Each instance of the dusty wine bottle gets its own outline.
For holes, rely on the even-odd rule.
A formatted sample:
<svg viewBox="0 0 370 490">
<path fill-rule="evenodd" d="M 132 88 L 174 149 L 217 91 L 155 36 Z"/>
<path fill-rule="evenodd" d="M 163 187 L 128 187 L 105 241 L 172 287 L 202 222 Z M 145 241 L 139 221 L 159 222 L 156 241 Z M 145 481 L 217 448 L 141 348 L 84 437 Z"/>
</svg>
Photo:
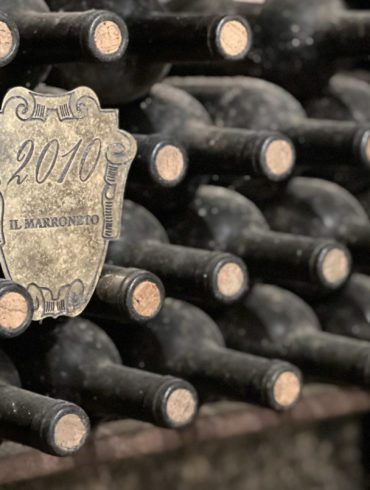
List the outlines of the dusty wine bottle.
<svg viewBox="0 0 370 490">
<path fill-rule="evenodd" d="M 21 334 L 31 325 L 34 308 L 32 298 L 26 289 L 18 284 L 10 280 L 0 278 L 0 338 L 8 338 L 15 337 Z"/>
<path fill-rule="evenodd" d="M 285 410 L 293 406 L 300 397 L 301 387 L 301 374 L 293 365 L 277 360 L 270 361 L 263 358 L 242 354 L 226 348 L 220 331 L 210 317 L 197 307 L 178 300 L 166 299 L 164 308 L 156 318 L 148 323 L 119 330 L 113 326 L 108 330 L 126 362 L 133 366 L 150 369 L 161 373 L 168 372 L 187 379 L 196 386 L 203 401 L 208 398 L 227 397 L 257 404 L 280 410 Z"/>
<path fill-rule="evenodd" d="M 264 203 L 263 210 L 265 217 L 273 229 L 283 232 L 298 233 L 314 237 L 332 238 L 347 245 L 354 259 L 354 264 L 358 269 L 369 269 L 370 231 L 370 221 L 365 211 L 355 197 L 335 183 L 324 180 L 304 177 L 296 177 L 291 180 L 275 198 Z"/>
<path fill-rule="evenodd" d="M 370 305 L 369 301 L 370 289 L 370 277 L 362 274 L 353 274 L 344 288 L 320 302 L 316 302 L 312 304 L 324 330 L 333 333 L 364 340 L 370 341 Z"/>
<path fill-rule="evenodd" d="M 118 351 L 105 333 L 90 321 L 76 318 L 44 327 L 40 326 L 28 331 L 22 336 L 7 342 L 6 348 L 16 361 L 23 385 L 39 392 L 63 397 L 69 400 L 73 400 L 84 408 L 93 419 L 128 417 L 171 428 L 182 427 L 192 422 L 197 410 L 197 396 L 192 386 L 185 381 L 169 376 L 163 376 L 122 366 Z M 48 373 L 48 376 L 40 376 L 40 373 Z"/>
<path fill-rule="evenodd" d="M 80 61 L 105 63 L 119 60 L 126 51 L 128 43 L 128 32 L 125 22 L 117 15 L 109 11 L 101 10 L 95 10 L 75 12 L 51 12 L 43 0 L 4 0 L 1 4 L 1 9 L 11 17 L 15 22 L 19 31 L 20 45 L 17 60 L 4 70 L 0 79 L 0 87 L 3 92 L 15 84 L 33 87 L 46 78 L 50 64 L 66 62 Z"/>
<path fill-rule="evenodd" d="M 67 65 L 56 67 L 51 78 L 56 85 L 69 89 L 79 85 L 90 85 L 105 105 L 121 104 L 144 96 L 155 82 L 161 79 L 170 68 L 167 63 L 189 61 L 208 62 L 217 60 L 230 61 L 244 58 L 250 49 L 252 33 L 248 23 L 243 17 L 233 15 L 229 16 L 217 15 L 211 16 L 167 14 L 156 0 L 121 0 L 114 2 L 107 0 L 47 0 L 52 10 L 58 11 L 62 10 L 71 11 L 88 8 L 98 8 L 107 7 L 123 18 L 127 22 L 130 38 L 128 57 L 122 60 L 114 66 L 107 66 L 102 70 L 91 65 L 81 70 Z"/>
<path fill-rule="evenodd" d="M 165 230 L 155 217 L 143 207 L 126 200 L 124 204 L 125 208 L 122 218 L 120 239 L 111 243 L 108 249 L 107 262 L 124 267 L 137 267 L 150 271 L 161 279 L 168 295 L 210 306 L 233 303 L 241 298 L 248 288 L 248 278 L 246 268 L 242 260 L 235 256 L 227 253 L 177 246 L 170 244 Z"/>
<path fill-rule="evenodd" d="M 214 126 L 207 112 L 199 102 L 185 92 L 163 84 L 157 84 L 152 88 L 148 97 L 139 103 L 126 106 L 124 120 L 121 121 L 122 127 L 130 131 L 147 133 L 158 132 L 175 137 L 183 144 L 189 155 L 190 162 L 189 173 L 196 174 L 216 173 L 234 175 L 248 175 L 266 178 L 275 181 L 285 180 L 292 172 L 295 161 L 295 150 L 290 140 L 283 135 L 273 131 L 251 131 L 239 129 L 221 129 Z"/>
<path fill-rule="evenodd" d="M 189 206 L 187 214 L 179 218 L 177 223 L 168 231 L 173 242 L 210 249 L 227 251 L 243 258 L 253 278 L 289 286 L 289 288 L 299 284 L 307 285 L 324 290 L 333 290 L 343 285 L 349 277 L 351 266 L 351 259 L 346 247 L 334 241 L 271 231 L 263 215 L 253 203 L 243 196 L 232 190 L 215 186 L 200 186 Z"/>
<path fill-rule="evenodd" d="M 114 320 L 120 323 L 148 321 L 156 316 L 162 308 L 165 295 L 163 284 L 158 277 L 151 273 L 140 269 L 116 267 L 116 266 L 105 265 L 101 276 L 96 287 L 94 294 L 83 315 L 93 318 Z"/>
<path fill-rule="evenodd" d="M 62 400 L 46 397 L 20 388 L 20 381 L 18 372 L 10 359 L 4 352 L 0 351 L 0 437 L 32 447 L 56 456 L 68 456 L 79 450 L 84 444 L 89 433 L 90 426 L 88 417 L 80 407 Z"/>
<path fill-rule="evenodd" d="M 201 73 L 224 75 L 250 75 L 269 80 L 282 86 L 301 99 L 305 99 L 321 92 L 329 79 L 341 65 L 345 66 L 348 58 L 365 58 L 369 55 L 370 45 L 370 20 L 369 10 L 358 11 L 346 9 L 344 0 L 273 0 L 269 0 L 258 6 L 243 2 L 237 7 L 237 11 L 248 17 L 254 33 L 253 48 L 250 52 L 247 60 L 230 65 L 221 65 L 206 67 L 192 66 L 182 70 L 182 74 Z"/>
<path fill-rule="evenodd" d="M 177 186 L 185 177 L 188 165 L 188 156 L 183 146 L 171 138 L 156 134 L 150 135 L 134 135 L 137 145 L 137 153 L 130 170 L 128 185 L 132 182 L 138 182 L 145 185 L 163 187 L 167 188 Z"/>
<path fill-rule="evenodd" d="M 302 106 L 296 99 L 283 89 L 268 82 L 254 78 L 242 77 L 236 79 L 216 77 L 209 78 L 201 77 L 169 79 L 169 83 L 192 94 L 206 107 L 215 124 L 222 127 L 245 128 L 252 130 L 280 130 L 292 140 L 296 148 L 298 164 L 308 166 L 312 172 L 317 166 L 320 173 L 323 165 L 332 165 L 334 173 L 339 164 L 366 169 L 370 171 L 370 123 L 366 125 L 361 125 L 348 121 L 340 121 L 308 118 Z"/>
<path fill-rule="evenodd" d="M 270 285 L 256 285 L 246 299 L 226 311 L 221 313 L 217 319 L 219 325 L 228 345 L 243 352 L 247 352 L 272 358 L 279 357 L 295 364 L 301 369 L 305 377 L 310 377 L 319 381 L 332 382 L 340 384 L 351 384 L 366 387 L 370 387 L 370 346 L 368 342 L 349 338 L 321 331 L 318 320 L 312 309 L 301 299 L 289 291 Z"/>
</svg>

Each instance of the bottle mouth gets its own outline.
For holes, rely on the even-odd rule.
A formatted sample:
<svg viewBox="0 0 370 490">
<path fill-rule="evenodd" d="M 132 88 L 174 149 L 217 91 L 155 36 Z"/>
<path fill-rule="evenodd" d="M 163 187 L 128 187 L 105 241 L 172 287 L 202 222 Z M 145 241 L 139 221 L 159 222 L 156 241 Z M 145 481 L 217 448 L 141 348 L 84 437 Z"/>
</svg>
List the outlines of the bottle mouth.
<svg viewBox="0 0 370 490">
<path fill-rule="evenodd" d="M 277 136 L 268 138 L 262 145 L 259 162 L 260 162 L 260 171 L 271 180 L 276 182 L 286 180 L 292 173 L 295 167 L 296 155 L 295 149 L 293 143 L 287 138 Z"/>
<path fill-rule="evenodd" d="M 244 59 L 250 50 L 252 45 L 252 31 L 247 21 L 241 17 L 237 16 L 227 16 L 217 23 L 216 30 L 215 42 L 218 53 L 223 59 L 232 60 L 236 60 L 235 61 Z"/>
<path fill-rule="evenodd" d="M 0 14 L 0 67 L 3 67 L 10 63 L 15 57 L 18 51 L 20 39 L 19 32 L 16 25 L 11 22 L 6 18 L 5 14 Z"/>
<path fill-rule="evenodd" d="M 95 11 L 93 15 L 97 16 L 89 26 L 87 37 L 87 43 L 92 57 L 101 62 L 110 62 L 117 61 L 123 56 L 127 49 L 129 40 L 129 35 L 127 25 L 119 16 L 109 12 L 101 11 Z"/>
<path fill-rule="evenodd" d="M 165 295 L 163 286 L 159 278 L 148 272 L 143 272 L 133 283 L 130 288 L 127 298 L 129 310 L 132 314 L 134 320 L 141 322 L 144 321 L 148 321 L 156 317 L 160 311 L 163 305 Z"/>
<path fill-rule="evenodd" d="M 190 384 L 185 381 L 179 380 L 172 378 L 163 385 L 159 391 L 157 398 L 159 405 L 157 412 L 157 423 L 165 427 L 172 428 L 179 428 L 187 426 L 193 422 L 198 410 L 198 397 L 196 391 Z"/>
<path fill-rule="evenodd" d="M 74 453 L 80 449 L 85 443 L 90 431 L 90 423 L 86 414 L 82 409 L 75 405 L 62 402 L 62 406 L 58 404 L 46 417 L 52 422 L 48 427 L 46 442 L 51 449 L 50 453 L 60 456 L 66 456 Z"/>
<path fill-rule="evenodd" d="M 275 372 L 267 384 L 269 402 L 269 406 L 277 410 L 287 410 L 293 407 L 300 399 L 302 391 L 302 377 L 300 371 L 292 366 L 288 368 L 286 366 Z"/>
<path fill-rule="evenodd" d="M 211 287 L 213 291 L 214 298 L 219 302 L 226 304 L 230 304 L 240 299 L 246 292 L 249 284 L 247 268 L 242 260 L 236 257 L 230 255 L 226 255 L 223 257 L 217 257 L 211 266 L 215 267 L 211 276 Z"/>
<path fill-rule="evenodd" d="M 34 310 L 32 299 L 28 292 L 23 287 L 6 280 L 4 281 L 0 281 L 0 337 L 10 338 L 15 337 L 21 334 L 30 326 Z"/>
<path fill-rule="evenodd" d="M 338 244 L 327 245 L 320 250 L 316 260 L 316 271 L 320 281 L 325 287 L 332 289 L 336 289 L 343 285 L 348 279 L 351 272 L 352 260 L 349 252 L 345 247 Z"/>
<path fill-rule="evenodd" d="M 183 181 L 186 175 L 188 164 L 187 154 L 181 146 L 170 143 L 163 143 L 158 145 L 155 152 L 153 160 L 153 165 L 152 169 L 154 176 L 160 185 L 166 187 L 174 187 Z"/>
</svg>

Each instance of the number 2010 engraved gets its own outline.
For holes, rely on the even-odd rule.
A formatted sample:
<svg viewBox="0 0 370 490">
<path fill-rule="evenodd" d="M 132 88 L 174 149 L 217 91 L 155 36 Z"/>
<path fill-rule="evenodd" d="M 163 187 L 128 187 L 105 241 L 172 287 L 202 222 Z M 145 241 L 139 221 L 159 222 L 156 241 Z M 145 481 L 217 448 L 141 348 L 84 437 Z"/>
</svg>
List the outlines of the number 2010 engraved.
<svg viewBox="0 0 370 490">
<path fill-rule="evenodd" d="M 37 183 L 42 184 L 54 173 L 57 178 L 57 183 L 63 183 L 66 178 L 76 159 L 77 154 L 82 146 L 82 139 L 79 139 L 75 145 L 65 153 L 60 153 L 60 144 L 57 139 L 53 139 L 46 143 L 39 153 L 35 153 L 35 145 L 33 140 L 29 139 L 21 144 L 17 152 L 17 160 L 21 164 L 10 178 L 8 184 L 15 180 L 19 185 L 26 181 L 29 175 L 27 171 L 31 162 L 35 164 L 35 178 Z M 99 138 L 95 138 L 84 147 L 78 163 L 79 173 L 79 177 L 82 182 L 87 182 L 92 176 L 98 164 L 101 153 L 102 143 Z"/>
</svg>

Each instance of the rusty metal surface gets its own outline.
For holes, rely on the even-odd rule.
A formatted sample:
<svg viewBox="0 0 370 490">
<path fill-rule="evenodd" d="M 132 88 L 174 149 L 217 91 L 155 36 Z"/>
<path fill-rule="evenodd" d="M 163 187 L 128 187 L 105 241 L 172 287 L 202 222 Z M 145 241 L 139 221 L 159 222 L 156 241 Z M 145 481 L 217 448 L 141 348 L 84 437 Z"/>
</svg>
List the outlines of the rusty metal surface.
<svg viewBox="0 0 370 490">
<path fill-rule="evenodd" d="M 298 424 L 362 413 L 370 411 L 370 394 L 359 390 L 341 389 L 334 387 L 311 386 L 306 392 L 304 399 L 290 412 L 279 414 L 267 409 L 262 409 L 238 403 L 221 403 L 207 406 L 202 409 L 201 415 L 192 427 L 179 431 L 160 429 L 149 425 L 131 421 L 112 422 L 99 427 L 87 445 L 76 456 L 60 459 L 13 444 L 4 443 L 0 450 L 0 484 L 11 483 L 37 478 L 88 466 L 93 466 L 148 455 L 172 451 L 195 443 L 210 440 L 228 438 L 239 435 L 256 433 L 287 425 Z"/>
</svg>

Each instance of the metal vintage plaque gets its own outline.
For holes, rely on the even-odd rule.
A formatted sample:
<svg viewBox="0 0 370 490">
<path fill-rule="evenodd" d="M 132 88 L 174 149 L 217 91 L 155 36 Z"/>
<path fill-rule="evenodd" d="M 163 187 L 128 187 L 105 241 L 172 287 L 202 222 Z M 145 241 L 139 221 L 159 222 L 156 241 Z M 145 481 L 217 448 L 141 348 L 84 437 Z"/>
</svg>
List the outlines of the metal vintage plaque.
<svg viewBox="0 0 370 490">
<path fill-rule="evenodd" d="M 5 97 L 0 114 L 0 260 L 4 275 L 27 288 L 33 298 L 35 309 L 34 320 L 63 315 L 76 316 L 84 310 L 94 290 L 104 262 L 109 241 L 119 237 L 124 188 L 128 172 L 136 151 L 135 141 L 132 136 L 118 129 L 118 114 L 116 110 L 101 110 L 97 96 L 90 89 L 83 87 L 61 95 L 47 95 L 35 93 L 20 86 L 9 91 Z"/>
</svg>

